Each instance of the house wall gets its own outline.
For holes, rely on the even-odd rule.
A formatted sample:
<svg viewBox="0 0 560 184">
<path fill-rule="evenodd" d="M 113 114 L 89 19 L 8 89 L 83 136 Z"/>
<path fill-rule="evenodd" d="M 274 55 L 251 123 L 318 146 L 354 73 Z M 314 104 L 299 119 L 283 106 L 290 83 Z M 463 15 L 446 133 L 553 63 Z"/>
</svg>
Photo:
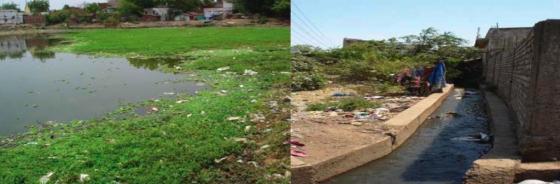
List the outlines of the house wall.
<svg viewBox="0 0 560 184">
<path fill-rule="evenodd" d="M 521 154 L 524 161 L 547 161 L 560 159 L 560 81 L 560 30 L 560 20 L 548 20 L 537 23 L 533 28 L 525 30 L 509 31 L 491 30 L 487 36 L 489 43 L 484 58 L 486 82 L 496 87 L 496 92 L 508 105 L 512 111 L 513 116 L 517 119 L 517 131 Z"/>
<path fill-rule="evenodd" d="M 5 24 L 22 24 L 23 22 L 23 13 L 21 13 L 15 10 L 0 10 L 0 25 Z"/>
</svg>

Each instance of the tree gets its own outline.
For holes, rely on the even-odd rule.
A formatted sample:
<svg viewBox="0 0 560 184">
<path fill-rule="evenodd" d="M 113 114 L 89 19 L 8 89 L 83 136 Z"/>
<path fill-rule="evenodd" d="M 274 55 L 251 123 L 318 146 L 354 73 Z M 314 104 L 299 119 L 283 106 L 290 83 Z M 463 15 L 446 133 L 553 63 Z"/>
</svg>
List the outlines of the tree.
<svg viewBox="0 0 560 184">
<path fill-rule="evenodd" d="M 191 11 L 199 9 L 204 6 L 211 6 L 214 2 L 210 0 L 155 0 L 156 5 L 162 5 L 179 9 L 183 11 Z"/>
<path fill-rule="evenodd" d="M 272 9 L 276 3 L 277 0 L 235 0 L 233 2 L 234 4 L 234 8 L 238 11 L 247 14 L 257 14 L 265 16 L 275 16 L 275 11 L 273 10 Z M 277 6 L 282 7 L 282 4 Z"/>
<path fill-rule="evenodd" d="M 100 11 L 101 9 L 101 8 L 98 3 L 88 3 L 90 4 L 86 4 L 84 10 L 88 13 L 96 13 Z"/>
<path fill-rule="evenodd" d="M 47 0 L 32 0 L 27 4 L 33 14 L 37 14 L 42 12 L 46 12 L 49 11 L 49 1 Z"/>
<path fill-rule="evenodd" d="M 19 10 L 18 5 L 12 2 L 10 3 L 6 3 L 2 4 L 0 8 L 2 9 L 9 10 L 15 10 L 20 11 L 20 8 Z"/>
<path fill-rule="evenodd" d="M 126 16 L 136 15 L 140 15 L 143 10 L 143 7 L 141 7 L 136 4 L 135 4 L 134 0 L 122 0 L 119 2 L 119 6 L 118 10 L 121 15 Z"/>
<path fill-rule="evenodd" d="M 291 9 L 290 0 L 277 0 L 272 8 L 273 11 L 279 16 L 283 18 L 285 18 L 289 19 L 290 17 L 290 13 Z"/>
</svg>

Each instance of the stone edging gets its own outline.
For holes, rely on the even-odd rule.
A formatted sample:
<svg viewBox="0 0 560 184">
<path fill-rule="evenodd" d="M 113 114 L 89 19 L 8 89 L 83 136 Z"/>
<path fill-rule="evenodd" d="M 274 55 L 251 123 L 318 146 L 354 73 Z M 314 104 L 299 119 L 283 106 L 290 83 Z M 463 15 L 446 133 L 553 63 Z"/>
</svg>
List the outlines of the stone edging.
<svg viewBox="0 0 560 184">
<path fill-rule="evenodd" d="M 304 184 L 320 182 L 337 175 L 387 155 L 404 143 L 407 139 L 411 137 L 418 128 L 443 102 L 454 88 L 451 84 L 443 89 L 443 93 L 438 93 L 432 94 L 408 109 L 396 115 L 385 123 L 389 127 L 395 129 L 394 135 L 388 136 L 376 142 L 354 149 L 342 154 L 312 165 L 304 163 L 296 158 L 292 157 L 291 161 L 292 177 L 292 183 L 297 184 Z"/>
</svg>

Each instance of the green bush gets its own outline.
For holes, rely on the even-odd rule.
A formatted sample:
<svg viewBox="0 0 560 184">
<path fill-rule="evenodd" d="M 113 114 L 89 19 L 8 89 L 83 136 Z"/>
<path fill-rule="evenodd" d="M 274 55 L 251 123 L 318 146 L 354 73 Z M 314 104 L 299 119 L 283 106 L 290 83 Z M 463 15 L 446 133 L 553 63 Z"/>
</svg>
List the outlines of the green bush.
<svg viewBox="0 0 560 184">
<path fill-rule="evenodd" d="M 47 19 L 47 23 L 51 25 L 54 24 L 64 23 L 68 19 L 70 15 L 65 11 L 55 11 L 48 14 Z"/>
<path fill-rule="evenodd" d="M 316 67 L 311 58 L 298 56 L 293 56 L 292 59 L 292 72 L 311 72 L 316 71 Z"/>
<path fill-rule="evenodd" d="M 373 66 L 366 64 L 368 63 L 358 61 L 350 60 L 345 60 L 342 64 L 337 67 L 335 67 L 334 66 L 335 70 L 330 70 L 336 73 L 338 73 L 343 80 L 348 81 L 366 81 L 370 79 L 375 76 L 374 75 Z"/>
<path fill-rule="evenodd" d="M 258 16 L 257 21 L 258 24 L 265 24 L 269 21 L 267 17 L 265 16 Z"/>
<path fill-rule="evenodd" d="M 105 20 L 103 22 L 106 28 L 107 27 L 116 27 L 118 26 L 120 22 L 118 18 L 114 16 L 111 16 L 109 17 Z"/>
<path fill-rule="evenodd" d="M 345 111 L 364 110 L 368 108 L 376 108 L 381 106 L 382 105 L 378 102 L 370 101 L 363 98 L 361 97 L 356 96 L 352 97 L 344 98 L 338 101 L 325 103 L 316 103 L 308 105 L 307 111 L 322 111 L 330 109 L 341 109 Z"/>
<path fill-rule="evenodd" d="M 323 75 L 315 72 L 293 72 L 292 75 L 292 80 L 291 87 L 292 91 L 316 90 L 322 88 L 325 84 L 325 80 Z"/>
</svg>

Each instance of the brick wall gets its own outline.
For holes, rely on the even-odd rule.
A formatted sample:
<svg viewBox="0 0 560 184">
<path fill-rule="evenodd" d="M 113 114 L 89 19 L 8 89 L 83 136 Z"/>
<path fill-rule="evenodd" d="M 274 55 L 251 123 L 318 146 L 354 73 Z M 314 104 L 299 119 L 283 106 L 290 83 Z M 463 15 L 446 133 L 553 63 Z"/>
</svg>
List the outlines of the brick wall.
<svg viewBox="0 0 560 184">
<path fill-rule="evenodd" d="M 485 69 L 486 82 L 496 87 L 496 92 L 508 105 L 512 111 L 518 123 L 517 129 L 521 154 L 524 161 L 547 161 L 560 159 L 560 29 L 560 20 L 546 20 L 538 23 L 527 32 L 497 29 L 487 35 L 490 43 L 486 49 L 484 65 Z"/>
</svg>

